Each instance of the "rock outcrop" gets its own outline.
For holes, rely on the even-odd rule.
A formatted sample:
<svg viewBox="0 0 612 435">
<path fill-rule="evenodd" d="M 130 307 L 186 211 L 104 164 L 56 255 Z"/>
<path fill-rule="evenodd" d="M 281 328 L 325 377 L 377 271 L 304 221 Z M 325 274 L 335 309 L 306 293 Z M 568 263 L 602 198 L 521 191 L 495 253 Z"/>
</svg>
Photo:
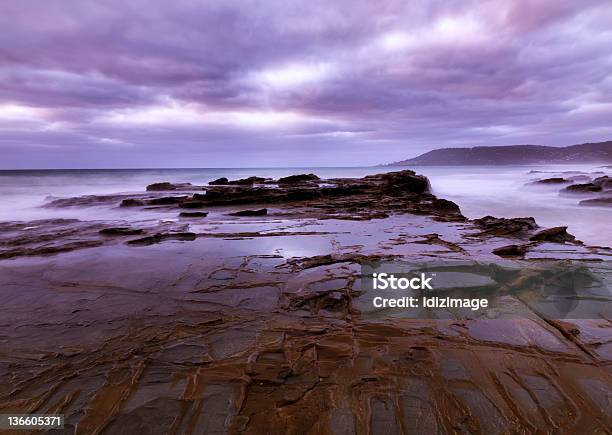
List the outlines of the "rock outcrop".
<svg viewBox="0 0 612 435">
<path fill-rule="evenodd" d="M 597 192 L 608 191 L 612 190 L 612 177 L 607 176 L 603 176 L 594 179 L 587 183 L 574 184 L 566 187 L 562 192 L 571 193 L 590 193 Z"/>
<path fill-rule="evenodd" d="M 221 177 L 208 183 L 210 185 L 225 185 L 229 184 L 229 180 L 225 177 Z"/>
<path fill-rule="evenodd" d="M 527 251 L 528 247 L 525 245 L 508 245 L 506 246 L 500 247 L 492 250 L 492 253 L 501 257 L 523 257 Z"/>
<path fill-rule="evenodd" d="M 305 174 L 295 175 L 279 178 L 278 183 L 280 185 L 287 185 L 306 184 L 310 182 L 316 182 L 321 179 L 316 175 L 311 173 L 312 174 Z"/>
<path fill-rule="evenodd" d="M 308 208 L 310 214 L 318 214 L 322 218 L 364 219 L 385 217 L 392 213 L 413 213 L 431 215 L 443 221 L 465 221 L 458 206 L 451 201 L 439 198 L 431 193 L 428 179 L 409 170 L 402 171 L 373 175 L 358 179 L 342 178 L 322 180 L 314 174 L 304 174 L 285 177 L 275 181 L 255 176 L 238 180 L 229 180 L 224 177 L 211 182 L 208 186 L 187 185 L 192 190 L 204 190 L 204 192 L 181 196 L 131 197 L 124 199 L 120 202 L 121 207 L 157 206 L 196 209 L 208 207 L 228 206 L 291 204 Z M 167 191 L 184 190 L 187 186 L 163 182 L 148 186 L 148 191 Z"/>
<path fill-rule="evenodd" d="M 185 190 L 199 190 L 201 187 L 194 186 L 190 183 L 179 183 L 162 182 L 158 183 L 154 183 L 147 186 L 146 191 L 164 191 Z"/>
<path fill-rule="evenodd" d="M 477 219 L 473 221 L 476 226 L 483 230 L 478 235 L 485 236 L 508 236 L 521 238 L 529 234 L 538 227 L 534 218 L 533 217 L 515 218 L 499 218 L 491 216 L 485 216 L 485 217 Z"/>
<path fill-rule="evenodd" d="M 559 192 L 566 197 L 583 197 L 588 196 L 577 203 L 582 206 L 603 207 L 608 207 L 612 202 L 612 177 L 606 175 L 601 171 L 592 172 L 572 171 L 557 172 L 558 176 L 540 179 L 527 184 L 552 185 L 574 183 L 567 186 Z M 541 173 L 541 171 L 531 171 L 528 173 Z"/>
<path fill-rule="evenodd" d="M 529 240 L 534 241 L 549 242 L 560 243 L 571 242 L 575 241 L 575 237 L 567 232 L 567 226 L 560 226 L 546 229 L 538 232 L 531 236 Z"/>
</svg>

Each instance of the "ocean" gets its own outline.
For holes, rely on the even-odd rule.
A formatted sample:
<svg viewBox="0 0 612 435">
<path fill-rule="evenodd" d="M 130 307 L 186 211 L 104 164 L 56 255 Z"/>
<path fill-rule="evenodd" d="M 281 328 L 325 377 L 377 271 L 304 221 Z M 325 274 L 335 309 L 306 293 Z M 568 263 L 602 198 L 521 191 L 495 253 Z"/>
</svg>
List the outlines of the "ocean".
<svg viewBox="0 0 612 435">
<path fill-rule="evenodd" d="M 456 202 L 468 219 L 490 215 L 501 217 L 520 217 L 533 216 L 541 226 L 547 227 L 565 225 L 569 227 L 568 231 L 589 245 L 612 246 L 612 208 L 579 206 L 577 202 L 588 197 L 559 195 L 560 185 L 531 185 L 531 181 L 564 173 L 586 173 L 594 177 L 610 174 L 610 170 L 597 165 L 548 165 L 544 166 L 424 166 L 410 168 L 430 179 L 433 192 L 440 197 Z M 300 173 L 314 173 L 322 178 L 343 177 L 360 177 L 372 174 L 407 169 L 406 167 L 376 167 L 248 168 L 159 169 L 69 170 L 0 170 L 0 221 L 25 221 L 50 218 L 76 218 L 84 220 L 142 220 L 144 216 L 140 211 L 103 206 L 80 208 L 42 208 L 44 204 L 52 199 L 85 195 L 142 192 L 147 184 L 164 181 L 205 184 L 219 177 L 226 177 L 230 179 L 243 178 L 253 175 L 274 178 Z M 146 217 L 156 217 L 156 212 L 152 212 Z"/>
</svg>

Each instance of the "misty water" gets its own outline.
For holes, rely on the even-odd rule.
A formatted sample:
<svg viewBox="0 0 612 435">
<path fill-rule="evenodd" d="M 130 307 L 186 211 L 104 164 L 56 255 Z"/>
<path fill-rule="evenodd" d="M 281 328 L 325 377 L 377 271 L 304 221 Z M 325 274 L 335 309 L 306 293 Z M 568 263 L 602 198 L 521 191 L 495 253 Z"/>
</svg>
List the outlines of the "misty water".
<svg viewBox="0 0 612 435">
<path fill-rule="evenodd" d="M 259 169 L 229 168 L 200 169 L 62 170 L 0 171 L 0 221 L 25 221 L 49 218 L 76 218 L 84 220 L 117 220 L 139 221 L 147 218 L 168 217 L 164 211 L 143 213 L 136 209 L 103 206 L 80 208 L 42 208 L 44 204 L 52 199 L 86 195 L 142 192 L 147 184 L 163 181 L 203 184 L 220 177 L 235 179 L 253 175 L 274 178 L 300 173 L 314 173 L 322 178 L 345 177 L 359 177 L 377 173 L 407 169 L 400 167 L 359 167 L 341 168 L 325 167 L 321 168 L 263 168 Z M 469 219 L 490 215 L 501 217 L 518 217 L 533 216 L 542 227 L 567 225 L 570 232 L 588 244 L 612 247 L 612 208 L 579 206 L 577 202 L 590 196 L 560 196 L 561 185 L 531 185 L 531 181 L 570 171 L 590 174 L 594 177 L 610 174 L 610 170 L 597 165 L 550 165 L 546 166 L 426 166 L 412 168 L 430 179 L 433 192 L 440 197 L 455 201 Z"/>
</svg>

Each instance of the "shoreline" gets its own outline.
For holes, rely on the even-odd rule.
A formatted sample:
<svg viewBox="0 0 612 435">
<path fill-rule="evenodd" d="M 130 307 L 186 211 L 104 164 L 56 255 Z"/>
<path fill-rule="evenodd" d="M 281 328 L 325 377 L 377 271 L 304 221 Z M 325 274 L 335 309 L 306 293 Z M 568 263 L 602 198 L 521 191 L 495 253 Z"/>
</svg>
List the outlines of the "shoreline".
<svg viewBox="0 0 612 435">
<path fill-rule="evenodd" d="M 67 220 L 0 224 L 5 259 L 0 260 L 0 285 L 4 290 L 0 314 L 6 327 L 0 347 L 0 409 L 4 412 L 64 413 L 67 427 L 90 432 L 140 431 L 144 426 L 183 433 L 200 426 L 219 432 L 259 432 L 276 426 L 298 431 L 305 426 L 324 431 L 366 431 L 384 421 L 412 430 L 448 431 L 460 428 L 466 431 L 509 432 L 550 424 L 594 430 L 605 428 L 606 400 L 600 393 L 611 387 L 608 368 L 612 357 L 608 322 L 602 319 L 550 320 L 532 311 L 517 319 L 447 319 L 368 318 L 365 307 L 370 302 L 359 278 L 362 264 L 389 261 L 458 261 L 474 259 L 508 269 L 518 261 L 536 264 L 549 257 L 604 267 L 611 257 L 610 249 L 585 246 L 561 228 L 540 228 L 532 218 L 509 219 L 490 217 L 467 221 L 456 204 L 430 194 L 425 177 L 409 171 L 352 179 L 320 180 L 308 173 L 286 180 L 222 180 L 212 186 L 157 183 L 136 196 L 64 198 L 48 205 L 67 209 L 97 202 L 102 208 L 123 205 L 144 219 L 125 222 Z M 508 257 L 496 255 L 494 250 L 512 245 L 525 246 Z M 149 206 L 167 216 L 167 220 L 148 219 Z M 542 408 L 550 420 L 528 410 Z M 519 268 L 517 280 L 527 278 Z M 200 214 L 179 218 L 184 212 Z M 580 415 L 571 414 L 580 405 Z"/>
</svg>

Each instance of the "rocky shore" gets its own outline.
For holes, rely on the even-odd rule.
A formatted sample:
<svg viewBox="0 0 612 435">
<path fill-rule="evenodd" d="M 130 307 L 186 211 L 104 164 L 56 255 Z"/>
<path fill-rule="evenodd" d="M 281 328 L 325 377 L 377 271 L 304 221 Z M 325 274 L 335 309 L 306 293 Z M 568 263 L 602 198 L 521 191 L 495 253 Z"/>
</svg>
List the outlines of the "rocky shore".
<svg viewBox="0 0 612 435">
<path fill-rule="evenodd" d="M 168 219 L 140 222 L 137 227 L 128 222 L 105 223 L 100 221 L 84 222 L 72 219 L 54 219 L 25 222 L 0 222 L 0 259 L 50 254 L 119 243 L 131 245 L 148 245 L 168 240 L 194 240 L 199 237 L 259 237 L 270 236 L 269 232 L 257 232 L 213 233 L 196 231 L 199 223 L 207 222 L 214 218 L 232 221 L 232 217 L 263 217 L 290 220 L 306 219 L 363 221 L 405 214 L 425 216 L 437 222 L 464 223 L 465 228 L 472 227 L 478 232 L 467 237 L 487 241 L 493 236 L 502 236 L 521 245 L 516 249 L 497 247 L 492 252 L 502 256 L 523 256 L 530 249 L 536 249 L 539 244 L 550 242 L 571 244 L 577 256 L 595 252 L 566 232 L 566 227 L 544 229 L 539 227 L 533 218 L 496 218 L 488 216 L 470 222 L 462 215 L 459 206 L 451 201 L 439 198 L 431 193 L 428 180 L 412 171 L 406 170 L 352 179 L 347 178 L 322 180 L 314 174 L 302 174 L 274 180 L 254 176 L 246 179 L 232 180 L 222 178 L 201 186 L 184 183 L 159 182 L 149 185 L 142 194 L 96 195 L 55 199 L 44 205 L 49 208 L 92 207 L 96 206 L 119 207 L 161 211 L 167 214 Z"/>
<path fill-rule="evenodd" d="M 485 315 L 471 319 L 372 318 L 364 315 L 366 300 L 360 277 L 361 264 L 384 261 L 481 261 L 489 271 L 552 260 L 592 264 L 605 271 L 612 254 L 609 247 L 586 246 L 561 227 L 542 229 L 532 217 L 485 217 L 474 220 L 465 219 L 456 203 L 432 195 L 428 179 L 409 170 L 352 179 L 322 179 L 311 173 L 271 180 L 256 176 L 237 180 L 221 178 L 204 186 L 160 180 L 140 193 L 53 199 L 45 208 L 98 207 L 128 209 L 143 217 L 124 221 L 59 219 L 0 223 L 0 273 L 2 333 L 0 343 L 0 413 L 65 413 L 67 433 L 514 433 L 605 433 L 612 425 L 610 406 L 612 346 L 612 324 L 605 318 L 574 320 L 547 319 L 532 310 L 515 319 L 493 319 Z M 513 272 L 517 283 L 533 279 L 532 270 Z M 150 211 L 160 212 L 163 218 L 149 218 Z"/>
</svg>

